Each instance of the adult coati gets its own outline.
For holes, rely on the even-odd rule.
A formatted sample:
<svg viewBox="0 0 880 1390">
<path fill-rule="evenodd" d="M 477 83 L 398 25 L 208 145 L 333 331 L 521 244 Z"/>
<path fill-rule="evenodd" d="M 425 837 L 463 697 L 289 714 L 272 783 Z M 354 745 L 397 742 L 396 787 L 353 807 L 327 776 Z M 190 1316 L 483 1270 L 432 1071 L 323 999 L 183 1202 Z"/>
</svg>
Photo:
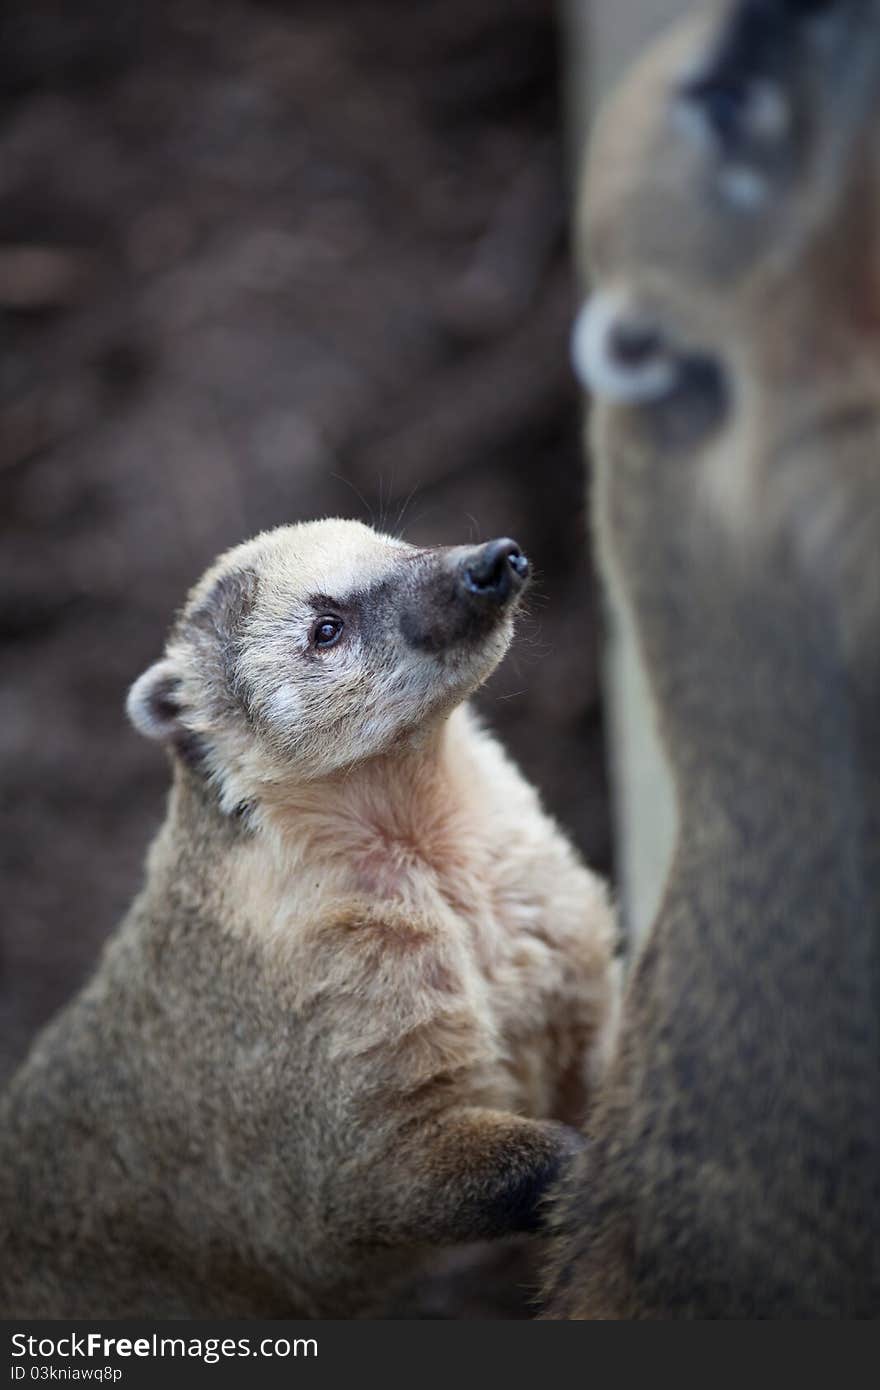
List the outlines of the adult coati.
<svg viewBox="0 0 880 1390">
<path fill-rule="evenodd" d="M 577 360 L 598 401 L 593 424 L 600 545 L 631 605 L 677 791 L 680 835 L 662 906 L 631 971 L 624 1005 L 621 1045 L 589 1126 L 590 1144 L 558 1202 L 558 1236 L 548 1290 L 550 1316 L 571 1318 L 876 1316 L 880 1308 L 880 109 L 880 11 L 874 0 L 744 0 L 676 31 L 639 65 L 604 115 L 590 160 L 581 233 L 595 288 L 575 335 Z"/>
</svg>

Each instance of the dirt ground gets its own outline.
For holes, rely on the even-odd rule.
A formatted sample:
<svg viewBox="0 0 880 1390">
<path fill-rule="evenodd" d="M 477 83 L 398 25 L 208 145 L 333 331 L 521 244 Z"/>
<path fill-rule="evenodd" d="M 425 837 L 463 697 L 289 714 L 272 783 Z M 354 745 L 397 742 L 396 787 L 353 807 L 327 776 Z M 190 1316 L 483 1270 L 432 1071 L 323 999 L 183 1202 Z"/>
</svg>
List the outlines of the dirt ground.
<svg viewBox="0 0 880 1390">
<path fill-rule="evenodd" d="M 161 817 L 168 772 L 161 755 L 125 725 L 125 688 L 159 652 L 168 620 L 190 584 L 219 549 L 277 522 L 340 513 L 375 520 L 425 543 L 512 534 L 527 548 L 540 577 L 516 647 L 480 703 L 594 865 L 609 869 L 609 832 L 590 569 L 579 448 L 579 404 L 567 365 L 567 336 L 574 300 L 566 240 L 554 10 L 541 0 L 329 0 L 288 4 L 217 0 L 140 4 L 125 0 L 7 0 L 0 21 L 0 631 L 4 651 L 0 691 L 2 956 L 0 962 L 0 1076 L 20 1058 L 35 1030 L 79 985 L 140 882 L 144 850 Z"/>
</svg>

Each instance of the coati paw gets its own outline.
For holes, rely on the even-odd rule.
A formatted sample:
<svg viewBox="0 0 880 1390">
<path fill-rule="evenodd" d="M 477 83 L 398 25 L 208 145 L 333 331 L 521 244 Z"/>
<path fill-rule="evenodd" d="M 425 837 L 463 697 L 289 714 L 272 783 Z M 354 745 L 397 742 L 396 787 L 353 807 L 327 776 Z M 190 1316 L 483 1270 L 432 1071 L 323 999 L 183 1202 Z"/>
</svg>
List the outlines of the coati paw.
<svg viewBox="0 0 880 1390">
<path fill-rule="evenodd" d="M 419 1133 L 419 1148 L 397 1154 L 405 1164 L 398 1190 L 408 1193 L 406 1207 L 391 1218 L 391 1227 L 413 1239 L 450 1243 L 499 1237 L 517 1232 L 535 1232 L 543 1225 L 544 1199 L 570 1160 L 586 1146 L 579 1132 L 559 1122 L 533 1120 L 491 1109 L 467 1108 L 450 1113 Z M 384 1215 L 387 1222 L 390 1214 L 386 1205 Z"/>
<path fill-rule="evenodd" d="M 532 1233 L 540 1230 L 544 1224 L 546 1211 L 545 1199 L 575 1156 L 586 1148 L 586 1141 L 578 1132 L 563 1124 L 547 1123 L 540 1127 L 545 1130 L 546 1152 L 531 1153 L 523 1164 L 511 1173 L 509 1182 L 501 1187 L 488 1206 L 485 1214 L 493 1233 L 519 1232 Z"/>
</svg>

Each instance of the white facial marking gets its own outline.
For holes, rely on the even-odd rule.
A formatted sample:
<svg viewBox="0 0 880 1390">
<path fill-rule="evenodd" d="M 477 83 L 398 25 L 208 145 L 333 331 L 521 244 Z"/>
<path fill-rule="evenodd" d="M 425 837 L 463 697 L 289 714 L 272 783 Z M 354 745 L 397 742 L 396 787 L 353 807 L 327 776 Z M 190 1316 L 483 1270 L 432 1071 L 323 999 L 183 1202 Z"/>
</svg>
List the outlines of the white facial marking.
<svg viewBox="0 0 880 1390">
<path fill-rule="evenodd" d="M 302 706 L 301 694 L 294 683 L 286 682 L 273 691 L 268 700 L 266 710 L 269 719 L 282 727 L 288 728 L 295 722 Z"/>
<path fill-rule="evenodd" d="M 769 190 L 767 179 L 755 170 L 746 165 L 732 165 L 720 171 L 718 177 L 719 188 L 728 201 L 743 210 L 750 211 L 761 206 L 766 200 Z"/>
<path fill-rule="evenodd" d="M 747 109 L 747 118 L 750 132 L 754 138 L 769 143 L 775 143 L 781 140 L 789 133 L 791 122 L 791 113 L 789 105 L 779 87 L 770 82 L 758 80 L 752 83 L 749 89 L 749 97 Z"/>
<path fill-rule="evenodd" d="M 689 97 L 682 94 L 673 101 L 670 112 L 672 122 L 675 129 L 702 154 L 715 153 L 716 143 L 711 128 L 702 109 Z"/>
<path fill-rule="evenodd" d="M 612 341 L 613 330 L 618 326 L 640 327 L 639 316 L 622 292 L 616 291 L 598 291 L 585 303 L 575 322 L 572 337 L 572 359 L 576 374 L 583 385 L 598 397 L 622 404 L 635 404 L 655 401 L 669 394 L 674 388 L 677 378 L 677 369 L 673 358 L 660 351 L 641 362 L 629 364 L 614 355 Z"/>
<path fill-rule="evenodd" d="M 791 107 L 784 93 L 776 83 L 757 78 L 744 89 L 740 120 L 742 140 L 755 150 L 777 146 L 790 135 L 792 120 Z M 680 81 L 681 93 L 671 106 L 671 115 L 675 128 L 704 156 L 709 155 L 722 160 L 727 152 L 721 134 L 714 126 L 707 103 L 687 89 L 700 80 L 701 70 L 696 66 L 682 74 Z M 770 186 L 767 177 L 751 164 L 747 154 L 737 162 L 721 164 L 717 171 L 718 188 L 727 201 L 743 211 L 751 211 L 761 206 L 769 196 Z"/>
<path fill-rule="evenodd" d="M 791 108 L 781 89 L 774 83 L 760 79 L 749 83 L 742 110 L 743 134 L 749 139 L 768 145 L 778 143 L 789 134 L 791 127 Z M 714 128 L 704 102 L 686 90 L 691 83 L 699 80 L 700 72 L 696 68 L 682 75 L 680 80 L 681 92 L 672 104 L 671 113 L 674 124 L 681 133 L 702 151 L 718 150 L 720 137 Z"/>
</svg>

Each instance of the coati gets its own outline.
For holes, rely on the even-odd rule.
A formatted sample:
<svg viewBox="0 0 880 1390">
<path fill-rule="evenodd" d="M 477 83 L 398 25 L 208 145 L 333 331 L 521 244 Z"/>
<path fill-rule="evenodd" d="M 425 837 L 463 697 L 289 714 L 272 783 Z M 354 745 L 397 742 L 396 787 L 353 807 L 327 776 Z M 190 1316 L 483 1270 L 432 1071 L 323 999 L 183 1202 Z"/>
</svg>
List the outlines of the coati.
<svg viewBox="0 0 880 1390">
<path fill-rule="evenodd" d="M 880 7 L 875 0 L 736 0 L 687 22 L 645 54 L 600 119 L 588 168 L 580 234 L 593 288 L 576 336 L 577 363 L 594 396 L 595 513 L 603 556 L 631 605 L 661 735 L 675 781 L 680 831 L 660 909 L 629 971 L 618 1049 L 589 1120 L 589 1142 L 560 1191 L 546 1305 L 552 1318 L 875 1318 L 880 1310 L 880 322 Z"/>
<path fill-rule="evenodd" d="M 613 919 L 602 883 L 583 866 L 523 778 L 464 703 L 503 657 L 529 569 L 525 555 L 507 538 L 472 547 L 416 548 L 351 521 L 329 520 L 274 529 L 226 553 L 194 588 L 171 631 L 164 656 L 133 684 L 127 706 L 136 729 L 167 747 L 174 771 L 167 816 L 148 856 L 145 885 L 84 991 L 47 1027 L 5 1095 L 0 1112 L 0 1281 L 4 1316 L 371 1316 L 389 1287 L 430 1247 L 536 1229 L 546 1187 L 579 1140 L 576 1130 L 612 1042 L 617 990 Z"/>
</svg>

